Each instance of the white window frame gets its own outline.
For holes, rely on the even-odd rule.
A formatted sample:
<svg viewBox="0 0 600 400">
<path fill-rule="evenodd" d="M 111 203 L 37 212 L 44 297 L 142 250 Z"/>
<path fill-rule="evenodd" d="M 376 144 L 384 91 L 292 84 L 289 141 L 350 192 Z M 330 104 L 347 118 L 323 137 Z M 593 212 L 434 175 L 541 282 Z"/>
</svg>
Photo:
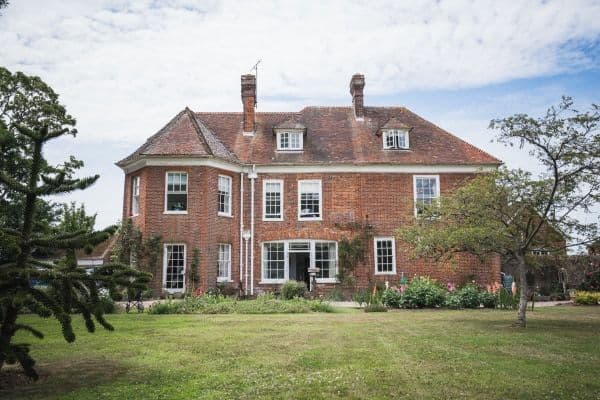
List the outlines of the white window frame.
<svg viewBox="0 0 600 400">
<path fill-rule="evenodd" d="M 406 150 L 410 148 L 409 139 L 409 133 L 407 130 L 397 129 L 388 129 L 383 131 L 383 136 L 382 134 L 383 142 L 383 148 L 387 150 Z M 403 134 L 405 139 L 405 147 L 402 147 L 388 146 L 387 141 L 388 136 L 393 135 L 399 134 Z"/>
<path fill-rule="evenodd" d="M 388 237 L 374 237 L 373 241 L 374 245 L 373 249 L 374 259 L 374 271 L 375 275 L 396 275 L 396 251 L 395 238 L 392 236 Z M 393 269 L 390 271 L 379 272 L 378 270 L 377 247 L 377 243 L 380 241 L 391 241 L 392 245 L 392 265 Z"/>
<path fill-rule="evenodd" d="M 134 217 L 139 215 L 140 209 L 140 204 L 139 200 L 140 194 L 140 175 L 132 177 L 131 188 L 131 216 Z"/>
<path fill-rule="evenodd" d="M 439 175 L 413 175 L 413 193 L 414 213 L 415 217 L 419 217 L 418 213 L 417 202 L 417 179 L 422 178 L 429 179 L 434 178 L 436 181 L 436 195 L 435 200 L 439 200 L 441 191 L 440 184 L 440 179 Z"/>
<path fill-rule="evenodd" d="M 303 151 L 303 132 L 300 130 L 282 130 L 276 132 L 277 148 L 278 151 L 294 151 L 299 152 Z M 288 147 L 282 147 L 281 139 L 283 134 L 288 134 Z M 293 135 L 298 135 L 298 146 L 292 148 L 292 143 L 291 136 Z"/>
<path fill-rule="evenodd" d="M 310 243 L 309 256 L 309 268 L 315 268 L 316 262 L 316 242 L 327 243 L 335 243 L 335 259 L 333 269 L 333 277 L 329 278 L 316 278 L 316 283 L 339 283 L 337 276 L 339 269 L 339 265 L 338 242 L 333 240 L 319 239 L 290 239 L 288 240 L 280 240 L 266 241 L 261 243 L 261 279 L 260 284 L 282 284 L 289 280 L 289 262 L 290 244 L 300 242 L 305 243 Z M 264 245 L 271 243 L 284 243 L 284 279 L 269 279 L 265 278 L 265 249 Z"/>
<path fill-rule="evenodd" d="M 262 221 L 284 221 L 284 181 L 281 179 L 267 179 L 263 181 L 263 212 Z M 276 218 L 271 217 L 267 217 L 267 204 L 266 193 L 267 195 L 266 189 L 268 183 L 278 183 L 280 187 L 280 217 Z"/>
<path fill-rule="evenodd" d="M 297 189 L 297 194 L 298 206 L 297 204 L 298 212 L 298 221 L 319 221 L 323 220 L 323 205 L 322 184 L 321 180 L 310 179 L 312 180 L 298 180 Z M 301 196 L 302 192 L 301 188 L 303 184 L 312 184 L 317 182 L 319 186 L 318 194 L 319 193 L 319 217 L 302 217 L 301 212 Z"/>
<path fill-rule="evenodd" d="M 167 171 L 165 174 L 164 197 L 164 214 L 187 214 L 189 209 L 189 173 L 186 171 Z M 186 198 L 186 211 L 171 210 L 167 210 L 168 200 L 168 174 L 186 174 L 187 177 L 186 182 L 186 192 L 185 190 Z M 175 194 L 183 194 L 183 191 L 174 193 Z"/>
<path fill-rule="evenodd" d="M 187 247 L 185 243 L 165 243 L 163 247 L 163 272 L 162 285 L 163 289 L 170 293 L 184 293 L 186 286 L 187 262 Z M 183 287 L 174 289 L 172 288 L 166 288 L 166 284 L 168 259 L 168 246 L 183 246 L 183 256 L 184 264 L 182 273 L 183 275 Z"/>
<path fill-rule="evenodd" d="M 232 282 L 231 277 L 232 251 L 232 245 L 228 243 L 220 243 L 218 244 L 217 267 L 217 282 Z M 219 276 L 220 267 L 221 262 L 227 262 L 227 276 Z M 228 249 L 228 255 L 227 259 L 221 259 L 221 246 L 226 246 Z"/>
<path fill-rule="evenodd" d="M 218 216 L 232 217 L 232 209 L 233 181 L 231 176 L 225 175 L 218 175 L 217 190 L 217 195 L 220 190 L 220 180 L 223 178 L 229 182 L 229 186 L 228 201 L 226 204 L 227 208 L 225 212 L 219 210 L 220 208 L 220 200 L 218 195 Z"/>
</svg>

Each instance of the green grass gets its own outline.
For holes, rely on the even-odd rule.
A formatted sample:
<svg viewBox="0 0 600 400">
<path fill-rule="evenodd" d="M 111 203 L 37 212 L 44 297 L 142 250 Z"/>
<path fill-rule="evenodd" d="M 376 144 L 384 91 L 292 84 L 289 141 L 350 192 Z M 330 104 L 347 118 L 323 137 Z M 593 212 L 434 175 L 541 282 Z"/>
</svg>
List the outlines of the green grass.
<svg viewBox="0 0 600 400">
<path fill-rule="evenodd" d="M 516 315 L 511 311 L 478 310 L 462 311 L 399 311 L 384 313 L 350 312 L 327 314 L 243 315 L 109 315 L 117 331 L 86 334 L 81 319 L 76 320 L 78 335 L 76 343 L 68 344 L 61 339 L 56 323 L 31 317 L 23 318 L 48 334 L 42 342 L 24 335 L 19 338 L 34 343 L 32 352 L 42 377 L 38 382 L 0 392 L 0 398 L 15 399 L 239 399 L 282 398 L 321 399 L 408 398 L 538 399 L 600 399 L 600 307 L 555 307 L 529 312 L 529 327 L 523 331 L 510 326 Z"/>
</svg>

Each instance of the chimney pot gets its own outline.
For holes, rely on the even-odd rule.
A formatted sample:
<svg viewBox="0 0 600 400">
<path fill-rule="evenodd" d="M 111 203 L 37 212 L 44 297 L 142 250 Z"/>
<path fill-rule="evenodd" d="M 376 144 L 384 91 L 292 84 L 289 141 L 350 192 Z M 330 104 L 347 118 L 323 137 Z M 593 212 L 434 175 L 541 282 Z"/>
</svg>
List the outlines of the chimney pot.
<svg viewBox="0 0 600 400">
<path fill-rule="evenodd" d="M 352 102 L 356 119 L 364 119 L 364 110 L 363 91 L 365 84 L 365 80 L 364 75 L 360 74 L 354 74 L 350 82 L 350 93 L 352 96 Z"/>
<path fill-rule="evenodd" d="M 243 106 L 243 133 L 254 133 L 255 124 L 256 91 L 256 75 L 247 74 L 241 76 L 241 95 Z"/>
</svg>

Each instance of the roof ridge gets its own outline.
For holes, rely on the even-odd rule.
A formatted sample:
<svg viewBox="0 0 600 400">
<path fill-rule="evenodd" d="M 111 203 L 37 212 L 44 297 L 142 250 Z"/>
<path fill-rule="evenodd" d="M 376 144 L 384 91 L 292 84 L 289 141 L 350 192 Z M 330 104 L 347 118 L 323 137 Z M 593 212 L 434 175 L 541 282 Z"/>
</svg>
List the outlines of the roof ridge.
<svg viewBox="0 0 600 400">
<path fill-rule="evenodd" d="M 196 131 L 197 135 L 199 139 L 205 146 L 207 150 L 207 151 L 210 155 L 214 155 L 214 154 L 213 150 L 204 136 L 204 135 L 199 126 L 194 113 L 187 105 L 184 110 L 192 122 L 193 125 Z"/>
<path fill-rule="evenodd" d="M 239 158 L 229 149 L 227 147 L 215 133 L 208 127 L 206 125 L 202 120 L 200 120 L 196 114 L 193 114 L 195 124 L 205 138 L 206 142 L 210 148 L 212 156 L 218 156 L 215 151 L 212 147 L 209 140 L 205 137 L 210 135 L 210 139 L 218 143 L 227 154 L 230 157 L 234 160 L 239 162 Z"/>
</svg>

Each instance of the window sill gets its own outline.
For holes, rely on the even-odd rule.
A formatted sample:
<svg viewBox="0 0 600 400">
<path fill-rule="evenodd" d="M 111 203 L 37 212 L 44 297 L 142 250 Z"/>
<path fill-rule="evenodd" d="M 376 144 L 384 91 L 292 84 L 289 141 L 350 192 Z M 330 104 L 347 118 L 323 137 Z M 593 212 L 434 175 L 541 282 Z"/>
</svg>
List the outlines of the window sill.
<svg viewBox="0 0 600 400">
<path fill-rule="evenodd" d="M 163 288 L 163 290 L 171 294 L 178 293 L 183 293 L 185 292 L 185 288 L 181 289 L 169 289 Z"/>
<path fill-rule="evenodd" d="M 392 271 L 394 272 L 375 272 L 375 275 L 384 275 L 382 276 L 389 275 L 395 275 L 397 274 L 396 271 Z"/>
<path fill-rule="evenodd" d="M 217 278 L 217 282 L 220 283 L 231 283 L 234 281 L 228 278 Z"/>
<path fill-rule="evenodd" d="M 321 217 L 298 217 L 298 221 L 321 221 L 324 219 Z"/>
<path fill-rule="evenodd" d="M 186 211 L 164 211 L 163 214 L 168 215 L 185 215 L 189 213 Z"/>
<path fill-rule="evenodd" d="M 134 218 L 139 216 L 139 212 L 138 214 L 134 214 L 130 215 L 130 218 Z"/>
<path fill-rule="evenodd" d="M 322 279 L 317 278 L 316 281 L 317 284 L 321 284 L 330 283 L 335 284 L 340 282 L 337 279 L 333 278 L 320 278 Z"/>
<path fill-rule="evenodd" d="M 282 279 L 278 279 L 276 280 L 262 280 L 257 284 L 282 284 L 286 282 L 288 280 Z"/>
<path fill-rule="evenodd" d="M 263 217 L 262 221 L 267 222 L 280 222 L 284 220 L 283 218 L 265 218 Z"/>
<path fill-rule="evenodd" d="M 231 214 L 229 214 L 218 212 L 218 216 L 222 217 L 233 218 L 233 215 Z"/>
<path fill-rule="evenodd" d="M 276 149 L 276 153 L 281 153 L 290 154 L 288 153 L 297 154 L 302 154 L 304 150 L 300 149 L 286 150 L 282 149 L 278 149 L 277 151 Z"/>
</svg>

